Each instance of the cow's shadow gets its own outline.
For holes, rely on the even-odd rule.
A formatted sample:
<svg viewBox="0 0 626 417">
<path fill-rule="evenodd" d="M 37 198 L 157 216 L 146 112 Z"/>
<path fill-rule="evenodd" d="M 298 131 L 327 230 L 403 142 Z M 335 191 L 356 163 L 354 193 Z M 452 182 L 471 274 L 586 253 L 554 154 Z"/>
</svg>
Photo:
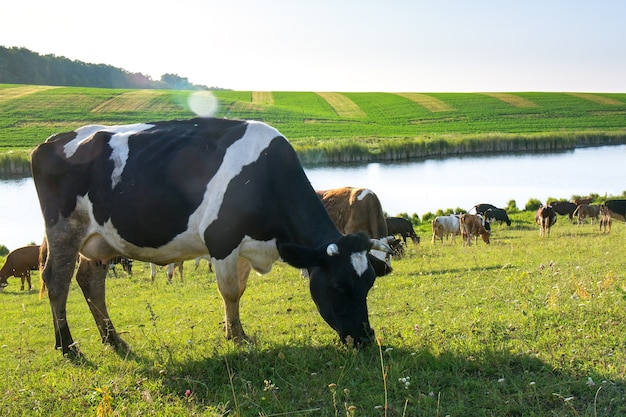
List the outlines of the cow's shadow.
<svg viewBox="0 0 626 417">
<path fill-rule="evenodd" d="M 185 398 L 196 406 L 212 404 L 239 415 L 288 415 L 302 409 L 313 410 L 319 415 L 337 415 L 337 407 L 354 405 L 368 414 L 384 415 L 380 408 L 386 396 L 391 415 L 454 415 L 464 410 L 465 415 L 480 414 L 488 407 L 498 415 L 522 415 L 525 410 L 532 410 L 539 415 L 626 415 L 626 383 L 600 374 L 577 374 L 563 371 L 544 362 L 535 356 L 488 348 L 467 355 L 444 350 L 436 352 L 419 347 L 414 350 L 374 345 L 358 350 L 331 344 L 327 346 L 278 346 L 262 350 L 252 346 L 229 349 L 229 353 L 219 355 L 197 352 L 182 359 L 174 359 L 162 369 L 155 369 L 153 360 L 135 355 L 128 357 L 141 363 L 146 378 L 160 380 L 163 395 Z M 298 398 L 298 409 L 293 409 L 293 398 Z"/>
</svg>

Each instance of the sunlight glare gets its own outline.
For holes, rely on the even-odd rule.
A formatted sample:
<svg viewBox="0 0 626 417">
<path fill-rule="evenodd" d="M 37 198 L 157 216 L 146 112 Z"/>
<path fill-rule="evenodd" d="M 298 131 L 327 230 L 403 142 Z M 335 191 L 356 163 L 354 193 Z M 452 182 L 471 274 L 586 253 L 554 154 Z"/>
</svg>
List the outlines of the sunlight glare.
<svg viewBox="0 0 626 417">
<path fill-rule="evenodd" d="M 189 95 L 188 102 L 189 108 L 197 115 L 203 117 L 210 117 L 214 116 L 218 109 L 219 103 L 216 97 L 209 91 L 198 91 Z"/>
</svg>

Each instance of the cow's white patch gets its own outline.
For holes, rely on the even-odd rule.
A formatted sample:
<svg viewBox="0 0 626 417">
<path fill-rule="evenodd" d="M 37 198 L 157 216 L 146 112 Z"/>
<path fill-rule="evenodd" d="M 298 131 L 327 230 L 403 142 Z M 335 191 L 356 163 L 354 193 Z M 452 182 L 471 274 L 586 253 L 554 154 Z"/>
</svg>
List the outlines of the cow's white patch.
<svg viewBox="0 0 626 417">
<path fill-rule="evenodd" d="M 363 189 L 359 195 L 357 197 L 358 200 L 360 201 L 364 199 L 367 195 L 372 194 L 373 194 L 371 190 L 367 189 Z"/>
<path fill-rule="evenodd" d="M 256 161 L 262 153 L 269 145 L 274 138 L 282 135 L 275 129 L 263 123 L 250 121 L 242 138 L 235 142 L 227 149 L 221 166 L 207 185 L 202 204 L 198 208 L 189 218 L 189 228 L 197 226 L 200 235 L 216 220 L 228 185 L 242 170 L 246 166 Z"/>
<path fill-rule="evenodd" d="M 361 252 L 351 254 L 351 262 L 353 267 L 360 277 L 368 268 L 368 262 L 366 254 L 366 250 Z"/>
<path fill-rule="evenodd" d="M 90 138 L 99 131 L 104 131 L 114 133 L 109 142 L 112 152 L 110 159 L 114 162 L 114 167 L 111 176 L 112 188 L 119 182 L 128 157 L 128 138 L 132 135 L 146 130 L 155 126 L 151 124 L 132 124 L 130 125 L 109 126 L 99 125 L 90 125 L 82 127 L 76 130 L 77 135 L 76 138 L 69 142 L 64 147 L 64 151 L 67 158 L 71 157 L 80 146 L 82 142 Z"/>
<path fill-rule="evenodd" d="M 179 235 L 174 239 L 163 246 L 157 248 L 147 247 L 140 247 L 130 243 L 122 238 L 109 218 L 102 226 L 96 221 L 93 212 L 93 204 L 88 196 L 77 196 L 77 203 L 75 212 L 82 216 L 88 216 L 89 220 L 88 230 L 86 231 L 81 254 L 93 259 L 101 259 L 103 255 L 98 253 L 100 245 L 96 246 L 89 244 L 98 241 L 93 239 L 95 235 L 99 235 L 106 243 L 118 253 L 122 253 L 130 258 L 163 265 L 191 259 L 208 254 L 207 248 L 202 239 L 195 233 L 187 231 Z"/>
<path fill-rule="evenodd" d="M 90 137 L 94 134 L 99 131 L 107 128 L 107 126 L 101 125 L 89 125 L 78 128 L 75 131 L 78 135 L 71 141 L 64 145 L 64 153 L 67 158 L 71 157 L 76 151 L 83 140 Z"/>
</svg>

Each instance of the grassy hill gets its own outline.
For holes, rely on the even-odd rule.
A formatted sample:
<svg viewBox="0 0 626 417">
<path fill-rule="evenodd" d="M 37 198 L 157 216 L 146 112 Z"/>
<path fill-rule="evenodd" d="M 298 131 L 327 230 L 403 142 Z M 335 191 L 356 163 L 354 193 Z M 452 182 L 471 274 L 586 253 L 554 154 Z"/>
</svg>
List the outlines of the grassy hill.
<svg viewBox="0 0 626 417">
<path fill-rule="evenodd" d="M 219 102 L 215 116 L 261 120 L 274 126 L 287 136 L 306 161 L 401 159 L 445 154 L 563 149 L 588 144 L 626 143 L 626 94 L 548 93 L 350 93 L 215 91 L 213 95 Z M 154 90 L 132 90 L 0 84 L 0 149 L 31 149 L 52 134 L 90 123 L 111 124 L 132 123 L 194 116 L 187 103 L 192 91 Z"/>
</svg>

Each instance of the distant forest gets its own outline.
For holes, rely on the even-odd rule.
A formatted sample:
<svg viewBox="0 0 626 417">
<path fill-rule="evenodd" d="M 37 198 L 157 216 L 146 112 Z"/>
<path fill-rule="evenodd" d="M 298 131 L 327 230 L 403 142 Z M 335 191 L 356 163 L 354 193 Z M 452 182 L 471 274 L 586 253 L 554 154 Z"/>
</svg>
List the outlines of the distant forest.
<svg viewBox="0 0 626 417">
<path fill-rule="evenodd" d="M 209 88 L 203 85 L 197 85 L 190 83 L 188 79 L 174 74 L 164 74 L 159 81 L 141 73 L 132 73 L 123 69 L 103 64 L 92 64 L 53 55 L 54 54 L 42 55 L 24 48 L 18 47 L 7 48 L 0 45 L 0 83 L 87 87 L 143 89 L 151 89 L 208 90 Z"/>
</svg>

